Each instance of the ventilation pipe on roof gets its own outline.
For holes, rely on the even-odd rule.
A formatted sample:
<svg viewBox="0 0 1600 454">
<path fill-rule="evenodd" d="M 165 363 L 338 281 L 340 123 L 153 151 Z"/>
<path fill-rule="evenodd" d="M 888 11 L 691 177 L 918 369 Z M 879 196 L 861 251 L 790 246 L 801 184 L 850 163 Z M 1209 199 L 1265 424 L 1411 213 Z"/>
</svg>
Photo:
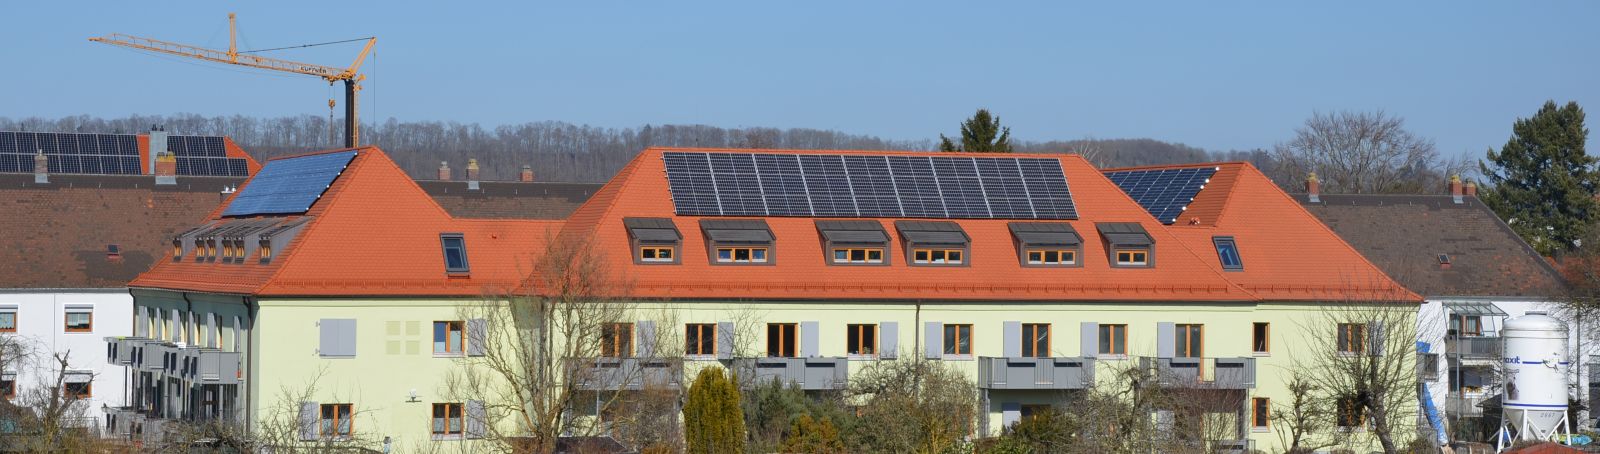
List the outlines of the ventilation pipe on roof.
<svg viewBox="0 0 1600 454">
<path fill-rule="evenodd" d="M 451 170 L 449 167 L 447 162 L 441 160 L 441 164 L 438 170 L 438 180 L 443 181 L 451 181 Z"/>
<path fill-rule="evenodd" d="M 478 190 L 479 188 L 478 179 L 480 168 L 475 158 L 469 158 L 469 160 L 465 172 L 469 190 Z"/>
<path fill-rule="evenodd" d="M 159 155 L 169 153 L 168 144 L 168 135 L 164 128 L 158 127 L 153 125 L 148 135 L 148 160 L 146 169 L 153 173 L 157 173 L 156 168 Z"/>
<path fill-rule="evenodd" d="M 523 165 L 521 169 L 520 178 L 520 182 L 534 182 L 534 174 L 531 165 Z"/>
<path fill-rule="evenodd" d="M 1463 186 L 1459 175 L 1452 175 L 1449 180 L 1448 184 L 1454 203 L 1459 204 L 1464 203 L 1463 194 Z"/>
<path fill-rule="evenodd" d="M 176 160 L 174 155 L 168 152 L 163 151 L 158 153 L 153 165 L 156 185 L 176 185 L 176 177 L 175 173 L 176 167 Z"/>
<path fill-rule="evenodd" d="M 1305 184 L 1308 200 L 1311 203 L 1320 203 L 1320 182 L 1314 172 L 1310 172 L 1306 180 Z"/>
<path fill-rule="evenodd" d="M 48 158 L 43 154 L 42 150 L 38 150 L 34 158 L 34 164 L 35 184 L 45 184 L 49 183 L 49 173 Z"/>
</svg>

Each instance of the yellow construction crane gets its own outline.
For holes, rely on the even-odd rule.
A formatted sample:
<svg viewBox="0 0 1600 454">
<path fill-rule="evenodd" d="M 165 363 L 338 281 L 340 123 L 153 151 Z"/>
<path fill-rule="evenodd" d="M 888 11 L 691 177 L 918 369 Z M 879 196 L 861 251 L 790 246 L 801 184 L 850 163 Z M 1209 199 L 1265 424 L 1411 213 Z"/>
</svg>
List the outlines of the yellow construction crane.
<svg viewBox="0 0 1600 454">
<path fill-rule="evenodd" d="M 375 37 L 366 38 L 366 45 L 350 66 L 343 68 L 298 62 L 255 55 L 238 52 L 237 47 L 236 16 L 232 13 L 228 14 L 229 25 L 229 48 L 225 51 L 121 34 L 112 34 L 100 37 L 89 38 L 90 41 L 234 65 L 320 77 L 331 84 L 343 81 L 345 88 L 345 147 L 359 147 L 359 123 L 357 113 L 357 94 L 361 89 L 360 83 L 364 80 L 365 76 L 356 72 L 372 49 L 376 41 Z"/>
</svg>

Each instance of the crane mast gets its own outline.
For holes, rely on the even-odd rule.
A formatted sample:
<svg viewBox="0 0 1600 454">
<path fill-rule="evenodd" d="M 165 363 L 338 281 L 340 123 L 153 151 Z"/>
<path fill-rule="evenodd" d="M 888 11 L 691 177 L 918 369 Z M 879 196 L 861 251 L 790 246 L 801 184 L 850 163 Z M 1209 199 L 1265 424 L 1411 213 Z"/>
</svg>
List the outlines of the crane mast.
<svg viewBox="0 0 1600 454">
<path fill-rule="evenodd" d="M 365 76 L 357 72 L 377 41 L 375 37 L 367 38 L 365 45 L 352 64 L 344 68 L 260 56 L 247 53 L 241 53 L 237 50 L 236 15 L 229 13 L 229 46 L 226 51 L 117 33 L 88 39 L 93 42 L 173 55 L 226 64 L 319 77 L 330 83 L 343 82 L 345 90 L 345 147 L 350 148 L 359 146 L 358 94 Z"/>
</svg>

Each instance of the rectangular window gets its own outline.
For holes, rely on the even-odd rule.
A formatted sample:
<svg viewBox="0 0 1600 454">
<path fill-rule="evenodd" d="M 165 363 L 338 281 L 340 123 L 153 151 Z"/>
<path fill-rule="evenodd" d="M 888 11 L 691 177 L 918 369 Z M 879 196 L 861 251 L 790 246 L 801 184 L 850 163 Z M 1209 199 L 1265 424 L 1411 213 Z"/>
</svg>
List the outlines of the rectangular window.
<svg viewBox="0 0 1600 454">
<path fill-rule="evenodd" d="M 65 331 L 71 333 L 77 333 L 92 332 L 92 311 L 88 309 L 68 309 L 65 313 Z"/>
<path fill-rule="evenodd" d="M 920 264 L 962 264 L 964 251 L 960 249 L 913 249 L 913 263 Z"/>
<path fill-rule="evenodd" d="M 1076 265 L 1076 250 L 1040 249 L 1030 249 L 1026 251 L 1027 257 L 1027 263 L 1030 265 Z"/>
<path fill-rule="evenodd" d="M 1340 323 L 1337 327 L 1337 332 L 1338 352 L 1355 354 L 1364 352 L 1364 344 L 1365 324 L 1359 323 Z"/>
<path fill-rule="evenodd" d="M 1450 319 L 1450 327 L 1451 333 L 1461 336 L 1482 336 L 1482 325 L 1481 316 L 1455 316 Z"/>
<path fill-rule="evenodd" d="M 1224 270 L 1234 271 L 1243 269 L 1242 260 L 1239 254 L 1235 241 L 1233 237 L 1214 237 L 1213 240 L 1215 248 L 1218 254 L 1220 264 Z"/>
<path fill-rule="evenodd" d="M 1127 324 L 1100 324 L 1098 327 L 1099 332 L 1098 336 L 1099 342 L 1098 353 L 1101 355 L 1127 355 Z"/>
<path fill-rule="evenodd" d="M 877 355 L 878 349 L 878 344 L 877 340 L 878 328 L 877 324 L 849 324 L 847 327 L 847 353 L 851 355 L 864 356 L 873 356 Z"/>
<path fill-rule="evenodd" d="M 63 384 L 63 397 L 67 399 L 84 399 L 92 397 L 92 387 L 90 382 L 85 381 L 83 382 L 71 382 Z"/>
<path fill-rule="evenodd" d="M 883 248 L 836 248 L 832 250 L 832 262 L 843 264 L 849 263 L 862 264 L 876 264 L 883 263 Z"/>
<path fill-rule="evenodd" d="M 181 259 L 183 254 L 183 244 L 181 239 L 175 239 L 172 244 L 173 244 L 172 257 L 174 259 Z"/>
<path fill-rule="evenodd" d="M 461 234 L 449 234 L 447 233 L 440 236 L 447 273 L 466 273 L 470 272 L 470 267 L 466 250 L 464 236 Z"/>
<path fill-rule="evenodd" d="M 1022 357 L 1046 357 L 1050 356 L 1050 324 L 1022 324 Z"/>
<path fill-rule="evenodd" d="M 1354 396 L 1340 397 L 1337 403 L 1337 423 L 1339 427 L 1346 428 L 1360 427 L 1364 422 L 1364 407 L 1358 397 Z"/>
<path fill-rule="evenodd" d="M 715 346 L 716 328 L 716 324 L 688 324 L 686 332 L 686 347 L 685 351 L 687 355 L 696 355 L 707 356 L 716 354 Z"/>
<path fill-rule="evenodd" d="M 951 355 L 960 356 L 972 354 L 972 324 L 944 324 L 943 349 L 944 355 Z"/>
<path fill-rule="evenodd" d="M 1260 397 L 1252 398 L 1252 411 L 1251 415 L 1252 427 L 1256 429 L 1268 429 L 1270 420 L 1270 402 L 1268 398 Z"/>
<path fill-rule="evenodd" d="M 1135 250 L 1125 249 L 1116 251 L 1117 265 L 1126 266 L 1143 266 L 1148 264 L 1148 250 Z"/>
<path fill-rule="evenodd" d="M 9 400 L 15 398 L 17 390 L 16 379 L 0 379 L 0 399 L 4 399 Z"/>
<path fill-rule="evenodd" d="M 1176 345 L 1175 351 L 1177 357 L 1190 358 L 1196 358 L 1203 357 L 1203 325 L 1197 324 L 1179 324 L 1175 326 L 1176 333 L 1175 338 Z"/>
<path fill-rule="evenodd" d="M 321 404 L 320 409 L 320 435 L 324 438 L 348 438 L 352 432 L 353 405 L 346 403 L 341 404 Z"/>
<path fill-rule="evenodd" d="M 0 311 L 0 332 L 16 332 L 17 328 L 17 309 L 4 309 Z"/>
<path fill-rule="evenodd" d="M 738 247 L 736 248 L 717 248 L 717 262 L 722 263 L 766 263 L 768 248 L 758 248 Z"/>
<path fill-rule="evenodd" d="M 622 358 L 631 357 L 633 353 L 633 331 L 634 325 L 630 323 L 609 323 L 601 327 L 601 357 Z"/>
<path fill-rule="evenodd" d="M 793 323 L 769 323 L 767 329 L 767 357 L 796 357 L 796 347 L 798 336 L 798 325 Z"/>
<path fill-rule="evenodd" d="M 669 263 L 675 261 L 674 247 L 666 246 L 645 246 L 640 248 L 640 261 L 654 263 Z"/>
<path fill-rule="evenodd" d="M 433 350 L 434 354 L 451 355 L 460 355 L 464 350 L 464 323 L 460 321 L 434 321 L 433 326 Z"/>
<path fill-rule="evenodd" d="M 270 261 L 272 257 L 272 251 L 271 242 L 268 240 L 261 240 L 258 245 L 258 251 L 259 259 L 264 262 L 266 261 Z"/>
<path fill-rule="evenodd" d="M 434 403 L 432 407 L 432 417 L 431 434 L 436 435 L 462 435 L 464 430 L 464 409 L 462 403 Z"/>
<path fill-rule="evenodd" d="M 1269 340 L 1270 328 L 1269 323 L 1263 322 L 1253 322 L 1252 339 L 1252 352 L 1259 354 L 1264 354 L 1269 352 L 1270 343 Z"/>
</svg>

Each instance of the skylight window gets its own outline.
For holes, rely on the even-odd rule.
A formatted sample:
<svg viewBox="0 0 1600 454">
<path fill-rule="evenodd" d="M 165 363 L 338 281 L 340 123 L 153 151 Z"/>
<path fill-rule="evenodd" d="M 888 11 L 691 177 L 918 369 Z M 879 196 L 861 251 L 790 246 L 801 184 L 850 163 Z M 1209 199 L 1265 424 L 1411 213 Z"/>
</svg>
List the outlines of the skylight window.
<svg viewBox="0 0 1600 454">
<path fill-rule="evenodd" d="M 1239 254 L 1234 238 L 1230 237 L 1214 237 L 1213 241 L 1219 257 L 1219 260 L 1224 270 L 1236 271 L 1243 269 L 1242 260 Z"/>
<path fill-rule="evenodd" d="M 463 234 L 457 233 L 446 233 L 440 235 L 447 272 L 453 274 L 464 274 L 470 271 Z"/>
</svg>

